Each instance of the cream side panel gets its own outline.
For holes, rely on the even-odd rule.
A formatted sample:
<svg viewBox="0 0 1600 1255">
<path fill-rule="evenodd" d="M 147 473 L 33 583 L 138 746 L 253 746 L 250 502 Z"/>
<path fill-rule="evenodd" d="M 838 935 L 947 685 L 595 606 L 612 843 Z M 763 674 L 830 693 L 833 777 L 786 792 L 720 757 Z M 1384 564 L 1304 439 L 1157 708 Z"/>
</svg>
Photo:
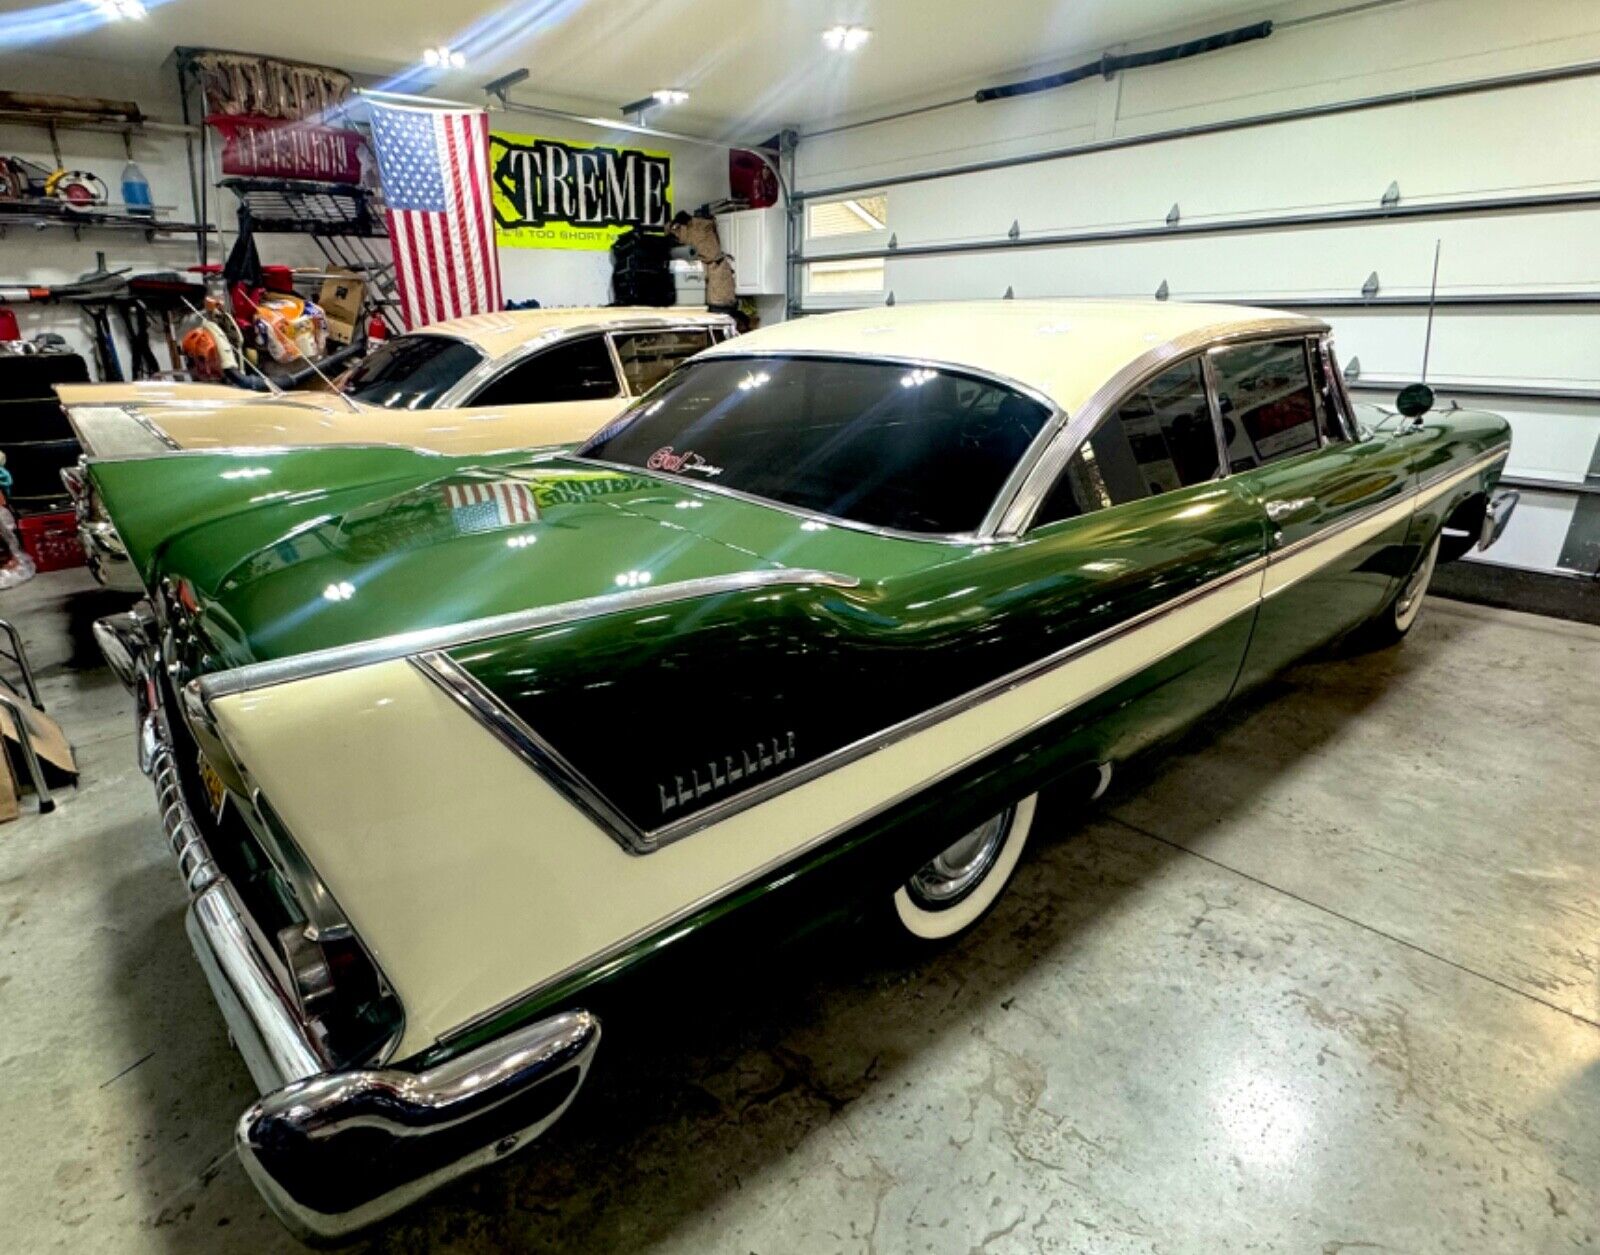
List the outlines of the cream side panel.
<svg viewBox="0 0 1600 1255">
<path fill-rule="evenodd" d="M 219 700 L 214 709 L 225 735 L 294 834 L 398 990 L 408 1016 L 401 1057 L 429 1045 L 438 1035 L 701 902 L 1125 679 L 1256 605 L 1263 575 L 1254 573 L 969 710 L 650 855 L 629 856 L 409 663 L 392 662 Z"/>
</svg>

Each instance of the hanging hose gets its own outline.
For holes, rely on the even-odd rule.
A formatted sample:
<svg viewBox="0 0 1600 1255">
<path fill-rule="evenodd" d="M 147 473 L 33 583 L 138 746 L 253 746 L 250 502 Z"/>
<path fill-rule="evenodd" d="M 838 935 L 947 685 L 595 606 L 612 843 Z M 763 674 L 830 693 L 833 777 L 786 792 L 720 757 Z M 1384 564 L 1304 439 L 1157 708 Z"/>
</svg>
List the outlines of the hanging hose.
<svg viewBox="0 0 1600 1255">
<path fill-rule="evenodd" d="M 1120 71 L 1176 61 L 1266 38 L 1274 31 L 1271 20 L 1149 51 L 1119 55 L 1105 52 L 1099 59 L 1062 72 L 1001 86 L 981 89 L 972 98 L 978 102 L 1010 98 L 1049 90 L 1098 75 L 1108 79 Z"/>
</svg>

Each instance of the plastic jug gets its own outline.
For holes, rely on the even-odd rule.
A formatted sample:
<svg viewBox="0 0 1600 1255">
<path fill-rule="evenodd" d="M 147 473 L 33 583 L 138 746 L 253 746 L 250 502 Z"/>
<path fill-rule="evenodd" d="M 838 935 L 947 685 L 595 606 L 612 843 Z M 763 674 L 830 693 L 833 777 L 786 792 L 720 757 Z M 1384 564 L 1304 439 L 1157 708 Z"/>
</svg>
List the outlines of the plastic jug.
<svg viewBox="0 0 1600 1255">
<path fill-rule="evenodd" d="M 121 181 L 122 199 L 129 215 L 154 217 L 153 202 L 149 183 L 138 164 L 130 159 L 122 170 Z"/>
</svg>

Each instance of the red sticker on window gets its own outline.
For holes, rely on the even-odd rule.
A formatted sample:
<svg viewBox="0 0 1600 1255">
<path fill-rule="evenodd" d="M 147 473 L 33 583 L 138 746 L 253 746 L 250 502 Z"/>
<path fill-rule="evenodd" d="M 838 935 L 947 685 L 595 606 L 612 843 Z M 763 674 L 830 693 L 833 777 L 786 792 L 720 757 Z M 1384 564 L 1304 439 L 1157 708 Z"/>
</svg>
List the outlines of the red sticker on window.
<svg viewBox="0 0 1600 1255">
<path fill-rule="evenodd" d="M 712 465 L 696 452 L 690 451 L 680 454 L 676 453 L 672 446 L 664 446 L 651 454 L 646 464 L 647 469 L 676 473 L 687 472 L 695 472 L 711 477 L 716 477 L 722 473 L 723 468 Z"/>
</svg>

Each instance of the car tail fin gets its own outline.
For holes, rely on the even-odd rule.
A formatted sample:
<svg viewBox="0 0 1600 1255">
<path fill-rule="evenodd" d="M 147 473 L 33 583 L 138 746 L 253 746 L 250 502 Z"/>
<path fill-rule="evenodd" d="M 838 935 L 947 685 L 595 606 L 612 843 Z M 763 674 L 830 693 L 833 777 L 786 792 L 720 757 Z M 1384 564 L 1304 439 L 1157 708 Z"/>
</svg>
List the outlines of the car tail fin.
<svg viewBox="0 0 1600 1255">
<path fill-rule="evenodd" d="M 227 519 L 240 519 L 240 526 L 227 539 L 244 553 L 283 534 L 298 524 L 340 509 L 362 490 L 433 475 L 444 475 L 464 464 L 477 465 L 498 459 L 465 459 L 388 446 L 270 450 L 235 450 L 89 462 L 87 469 L 101 510 L 113 523 L 141 580 L 149 588 L 163 548 L 185 533 Z"/>
</svg>

